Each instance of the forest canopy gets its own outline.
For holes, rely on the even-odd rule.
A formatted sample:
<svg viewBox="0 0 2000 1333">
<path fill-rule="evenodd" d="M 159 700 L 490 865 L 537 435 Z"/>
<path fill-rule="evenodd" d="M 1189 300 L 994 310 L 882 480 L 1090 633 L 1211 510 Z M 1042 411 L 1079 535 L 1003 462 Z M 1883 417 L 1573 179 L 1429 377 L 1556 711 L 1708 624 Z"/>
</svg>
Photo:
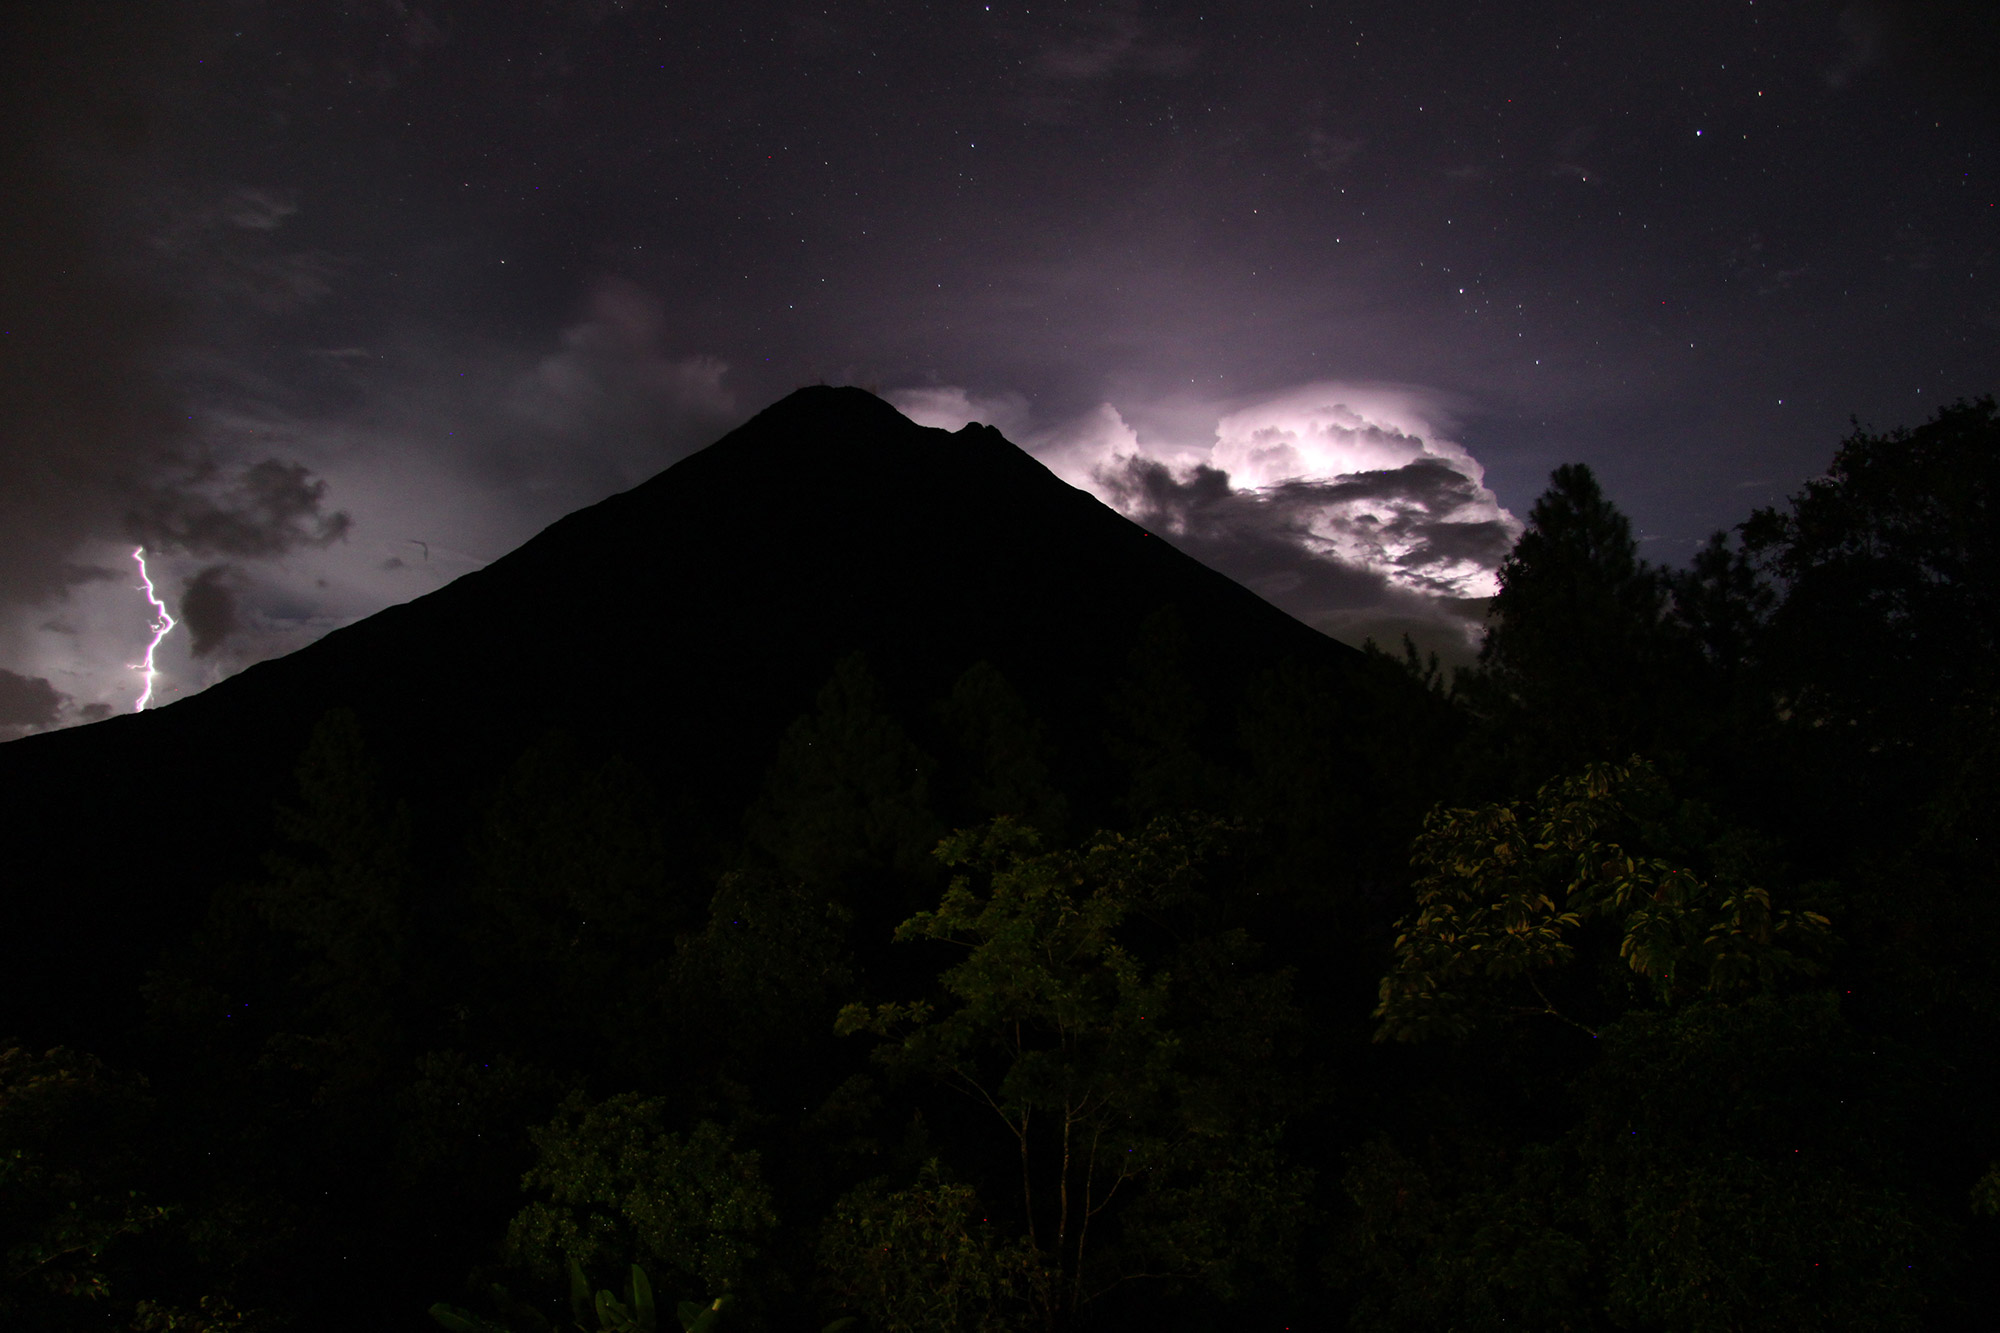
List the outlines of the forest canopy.
<svg viewBox="0 0 2000 1333">
<path fill-rule="evenodd" d="M 1109 730 L 1079 728 L 985 661 L 919 698 L 888 663 L 844 654 L 769 757 L 763 786 L 713 854 L 688 852 L 668 798 L 628 755 L 566 733 L 538 737 L 470 803 L 426 805 L 365 711 L 322 716 L 276 809 L 262 873 L 215 883 L 198 927 L 158 943 L 140 1024 L 47 1049 L 0 1041 L 0 1323 L 30 1329 L 232 1330 L 661 1328 L 981 1331 L 1273 1327 L 1726 1330 L 1979 1328 L 2000 1299 L 2000 963 L 2000 652 L 2000 417 L 1987 397 L 1887 433 L 1855 428 L 1821 475 L 1670 568 L 1642 560 L 1630 523 L 1585 466 L 1557 468 L 1506 563 L 1477 665 L 1449 676 L 1407 643 L 1339 671 L 1278 662 L 1234 693 L 1216 689 L 1185 608 L 1155 608 L 1118 680 L 1084 681 Z"/>
</svg>

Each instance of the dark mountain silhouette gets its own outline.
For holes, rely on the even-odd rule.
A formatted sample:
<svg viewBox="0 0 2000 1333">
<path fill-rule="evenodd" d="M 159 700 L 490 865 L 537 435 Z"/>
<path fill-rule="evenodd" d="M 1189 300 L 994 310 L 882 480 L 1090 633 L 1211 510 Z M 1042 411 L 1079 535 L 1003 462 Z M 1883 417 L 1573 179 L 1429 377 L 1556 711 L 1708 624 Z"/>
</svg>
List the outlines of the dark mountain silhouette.
<svg viewBox="0 0 2000 1333">
<path fill-rule="evenodd" d="M 137 979 L 162 940 L 191 926 L 215 884 L 256 871 L 303 745 L 327 709 L 352 708 L 398 792 L 423 814 L 460 812 L 532 741 L 554 728 L 633 761 L 662 787 L 693 861 L 732 838 L 782 735 L 842 657 L 859 650 L 891 699 L 917 713 L 975 661 L 992 662 L 1049 725 L 1075 791 L 1108 793 L 1108 697 L 1131 663 L 1147 619 L 1172 606 L 1185 627 L 1184 670 L 1224 731 L 1249 680 L 1287 657 L 1345 674 L 1361 659 L 1062 482 L 991 428 L 923 429 L 861 389 L 817 387 L 797 391 L 713 445 L 636 488 L 562 519 L 514 553 L 422 599 L 389 609 L 172 706 L 0 746 L 0 806 L 7 814 L 9 851 L 0 882 L 0 1029 L 58 1036 L 131 1003 Z"/>
</svg>

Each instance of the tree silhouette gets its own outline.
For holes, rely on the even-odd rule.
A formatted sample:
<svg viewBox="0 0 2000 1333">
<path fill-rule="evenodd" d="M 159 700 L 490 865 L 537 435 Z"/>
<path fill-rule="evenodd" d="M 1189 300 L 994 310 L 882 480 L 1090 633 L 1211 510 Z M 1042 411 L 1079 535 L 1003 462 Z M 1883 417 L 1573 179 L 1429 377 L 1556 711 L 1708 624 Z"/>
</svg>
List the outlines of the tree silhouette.
<svg viewBox="0 0 2000 1333">
<path fill-rule="evenodd" d="M 1493 601 L 1477 671 L 1467 680 L 1466 698 L 1487 722 L 1478 743 L 1507 759 L 1510 786 L 1530 786 L 1560 771 L 1631 752 L 1653 752 L 1665 692 L 1675 689 L 1670 641 L 1663 625 L 1668 591 L 1660 574 L 1639 558 L 1629 521 L 1604 495 L 1589 467 L 1574 464 L 1558 467 L 1530 513 L 1528 526 L 1499 570 L 1500 589 Z"/>
</svg>

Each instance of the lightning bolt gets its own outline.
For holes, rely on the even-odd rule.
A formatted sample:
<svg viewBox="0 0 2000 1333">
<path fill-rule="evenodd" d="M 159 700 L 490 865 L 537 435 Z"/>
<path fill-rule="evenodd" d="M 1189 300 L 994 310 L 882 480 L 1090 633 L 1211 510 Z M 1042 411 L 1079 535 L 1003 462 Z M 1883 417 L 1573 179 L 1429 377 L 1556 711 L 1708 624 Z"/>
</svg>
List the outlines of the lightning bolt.
<svg viewBox="0 0 2000 1333">
<path fill-rule="evenodd" d="M 134 712 L 144 711 L 152 696 L 156 676 L 155 653 L 160 644 L 177 623 L 170 614 L 165 603 L 159 598 L 147 570 L 143 547 L 135 547 L 133 557 L 138 567 L 142 590 L 156 614 L 152 627 L 153 635 L 146 649 L 143 663 L 133 665 L 132 669 L 143 673 L 144 689 L 135 704 Z"/>
</svg>

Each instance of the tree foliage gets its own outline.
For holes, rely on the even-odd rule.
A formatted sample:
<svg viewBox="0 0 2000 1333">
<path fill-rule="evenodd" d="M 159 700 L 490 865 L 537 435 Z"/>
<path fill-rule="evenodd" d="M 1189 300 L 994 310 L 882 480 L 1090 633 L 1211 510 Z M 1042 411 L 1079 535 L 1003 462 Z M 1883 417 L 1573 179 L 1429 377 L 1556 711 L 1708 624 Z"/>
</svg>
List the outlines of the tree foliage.
<svg viewBox="0 0 2000 1333">
<path fill-rule="evenodd" d="M 1702 997 L 1671 1012 L 1637 1010 L 1604 1027 L 1596 1061 L 1566 1091 L 1575 1111 L 1554 1134 L 1515 1146 L 1475 1133 L 1410 1154 L 1382 1137 L 1357 1152 L 1344 1182 L 1353 1211 L 1335 1269 L 1357 1295 L 1354 1327 L 1372 1331 L 1456 1328 L 1651 1329 L 1706 1333 L 1743 1329 L 1892 1329 L 1917 1327 L 1917 1266 L 1927 1260 L 1928 1237 L 1919 1206 L 1896 1184 L 1895 1107 L 1855 1114 L 1845 1099 L 1867 1096 L 1880 1063 L 1825 993 L 1728 1001 Z"/>
<path fill-rule="evenodd" d="M 681 1288 L 724 1293 L 740 1283 L 756 1260 L 776 1219 L 755 1151 L 737 1151 L 726 1131 L 706 1120 L 684 1134 L 668 1129 L 670 1106 L 666 1100 L 623 1093 L 595 1103 L 580 1094 L 567 1099 L 552 1121 L 531 1133 L 538 1161 L 523 1179 L 523 1188 L 544 1196 L 517 1213 L 507 1232 L 508 1254 L 544 1279 L 563 1273 L 572 1262 L 588 1268 L 610 1262 L 640 1263 Z"/>
<path fill-rule="evenodd" d="M 827 1294 L 842 1308 L 859 1311 L 879 1333 L 1011 1333 L 1026 1326 L 1047 1304 L 1047 1274 L 1040 1255 L 1023 1238 L 1005 1239 L 987 1217 L 973 1186 L 947 1178 L 935 1157 L 926 1163 L 911 1186 L 893 1190 L 885 1177 L 866 1181 L 841 1197 L 822 1230 L 818 1254 Z"/>
<path fill-rule="evenodd" d="M 304 1002 L 295 1029 L 272 1038 L 287 1060 L 333 1087 L 379 1078 L 381 1063 L 401 1041 L 395 1002 L 410 978 L 415 932 L 413 829 L 409 809 L 386 790 L 382 770 L 367 749 L 358 719 L 350 710 L 333 710 L 320 719 L 296 771 L 298 801 L 278 807 L 278 830 L 286 846 L 269 860 L 270 875 L 250 894 L 256 911 L 291 947 L 298 964 L 293 980 Z"/>
<path fill-rule="evenodd" d="M 60 1327 L 83 1314 L 73 1304 L 103 1304 L 113 1293 L 106 1255 L 123 1240 L 157 1229 L 170 1213 L 135 1187 L 138 1139 L 151 1100 L 144 1079 L 116 1073 L 92 1056 L 60 1048 L 38 1054 L 10 1045 L 0 1049 L 0 1315 L 16 1326 Z"/>
<path fill-rule="evenodd" d="M 1772 620 L 1769 651 L 1785 706 L 1802 721 L 1854 734 L 1858 750 L 1931 745 L 1956 710 L 1970 703 L 1991 704 L 2000 659 L 2000 413 L 1991 397 L 1946 407 L 1921 427 L 1877 433 L 1857 429 L 1842 443 L 1826 475 L 1809 483 L 1783 508 L 1760 509 L 1744 525 L 1746 547 L 1784 592 Z"/>
<path fill-rule="evenodd" d="M 1781 976 L 1815 969 L 1831 924 L 1821 912 L 1774 905 L 1770 891 L 1743 878 L 1746 867 L 1725 853 L 1707 873 L 1649 851 L 1649 846 L 1674 841 L 1665 821 L 1684 815 L 1650 766 L 1637 759 L 1622 765 L 1594 764 L 1579 775 L 1545 784 L 1533 801 L 1431 811 L 1414 846 L 1416 913 L 1398 922 L 1392 967 L 1381 983 L 1377 1040 L 1467 1035 L 1483 1017 L 1545 1015 L 1588 1029 L 1590 1025 L 1560 1010 L 1543 985 L 1548 972 L 1570 961 L 1593 923 L 1603 923 L 1624 965 L 1663 1003 L 1770 988 Z"/>
<path fill-rule="evenodd" d="M 1304 1175 L 1272 1148 L 1283 1108 L 1268 1079 L 1270 1062 L 1292 1018 L 1285 977 L 1254 972 L 1254 947 L 1241 930 L 1196 930 L 1203 866 L 1233 830 L 1214 820 L 1161 818 L 1136 835 L 1101 834 L 1077 851 L 1041 852 L 1035 835 L 1005 820 L 946 839 L 937 854 L 958 871 L 938 906 L 903 923 L 898 938 L 955 946 L 963 956 L 940 974 L 938 998 L 844 1009 L 841 1031 L 872 1031 L 892 1039 L 879 1053 L 890 1066 L 937 1076 L 993 1113 L 1019 1163 L 1020 1217 L 1028 1245 L 1051 1271 L 1046 1320 L 1063 1325 L 1093 1299 L 1126 1281 L 1144 1277 L 1204 1278 L 1225 1285 L 1238 1266 L 1282 1257 L 1306 1187 Z M 1175 1205 L 1147 1210 L 1145 1195 Z"/>
<path fill-rule="evenodd" d="M 1453 678 L 1415 652 L 1244 664 L 1171 609 L 1144 622 L 1116 685 L 1033 676 L 1048 726 L 990 663 L 886 663 L 942 700 L 898 693 L 850 656 L 784 736 L 745 817 L 704 835 L 654 781 L 677 760 L 548 735 L 476 789 L 426 793 L 410 760 L 350 712 L 323 718 L 280 805 L 265 874 L 216 884 L 206 920 L 146 978 L 147 1023 L 103 1037 L 128 1077 L 70 1049 L 0 1052 L 0 1324 L 188 1331 L 371 1326 L 416 1313 L 457 1278 L 484 1315 L 438 1306 L 457 1329 L 622 1331 L 681 1323 L 707 1330 L 813 1327 L 844 1310 L 883 1329 L 1485 1328 L 1707 1330 L 1976 1327 L 1999 1302 L 2000 1131 L 1987 1090 L 2000 1081 L 2000 681 L 1994 645 L 1996 409 L 1981 399 L 1905 432 L 1855 431 L 1825 475 L 1671 570 L 1641 561 L 1632 527 L 1584 467 L 1559 468 L 1506 565 L 1479 667 Z"/>
<path fill-rule="evenodd" d="M 1551 774 L 1654 745 L 1663 703 L 1681 688 L 1675 640 L 1665 629 L 1668 587 L 1660 572 L 1640 559 L 1628 519 L 1608 500 L 1588 466 L 1560 466 L 1530 512 L 1527 527 L 1499 570 L 1499 590 L 1492 603 L 1477 670 L 1463 681 L 1465 698 L 1487 721 L 1478 744 L 1500 763 L 1510 783 L 1537 782 Z"/>
<path fill-rule="evenodd" d="M 921 869 L 939 831 L 930 809 L 932 763 L 885 707 L 882 688 L 860 654 L 844 657 L 817 697 L 813 712 L 798 719 L 785 735 L 768 778 L 746 821 L 752 838 L 785 874 L 816 883 L 839 884 L 852 877 Z"/>
</svg>

